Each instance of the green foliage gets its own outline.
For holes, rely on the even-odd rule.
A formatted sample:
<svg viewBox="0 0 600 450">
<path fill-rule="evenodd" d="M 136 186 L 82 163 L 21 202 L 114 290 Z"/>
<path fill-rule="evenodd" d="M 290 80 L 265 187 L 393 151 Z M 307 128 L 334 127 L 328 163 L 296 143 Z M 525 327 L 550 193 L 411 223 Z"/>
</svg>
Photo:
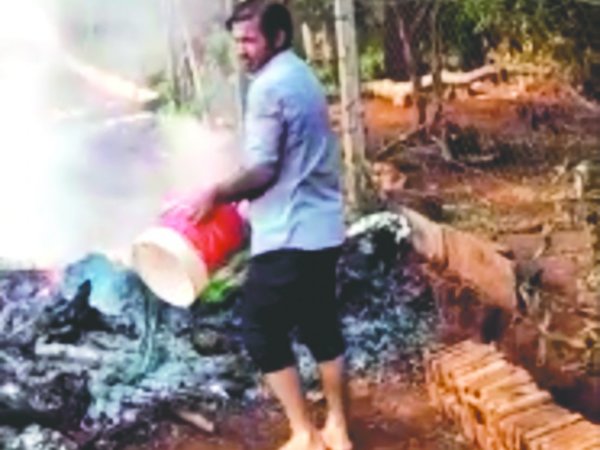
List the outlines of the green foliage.
<svg viewBox="0 0 600 450">
<path fill-rule="evenodd" d="M 482 53 L 482 36 L 483 32 L 479 24 L 468 10 L 468 5 L 458 2 L 446 2 L 440 10 L 439 19 L 439 29 L 442 36 L 442 52 L 447 58 L 446 64 L 453 69 L 469 69 L 481 65 Z"/>
<path fill-rule="evenodd" d="M 188 115 L 200 116 L 206 111 L 199 103 L 190 99 L 185 99 L 179 92 L 175 83 L 168 78 L 164 73 L 156 76 L 151 84 L 152 88 L 159 94 L 158 105 L 157 109 L 160 114 L 171 115 L 183 114 Z"/>
<path fill-rule="evenodd" d="M 334 5 L 333 0 L 294 0 L 290 2 L 290 4 L 296 18 L 300 21 L 306 22 L 310 25 L 317 25 L 322 23 L 325 21 L 333 20 L 334 10 Z"/>
<path fill-rule="evenodd" d="M 473 23 L 475 32 L 485 34 L 493 43 L 504 41 L 511 52 L 530 55 L 545 54 L 567 65 L 578 65 L 582 63 L 584 51 L 588 44 L 595 25 L 586 21 L 585 6 L 580 0 L 460 0 L 457 4 L 459 8 L 458 14 L 462 19 L 462 23 Z M 457 21 L 454 31 L 460 35 L 462 30 L 461 21 Z"/>
<path fill-rule="evenodd" d="M 536 62 L 552 60 L 560 62 L 563 67 L 578 70 L 583 64 L 585 53 L 594 34 L 598 32 L 598 25 L 586 11 L 593 7 L 581 0 L 436 0 L 442 2 L 439 16 L 445 62 L 456 69 L 469 70 L 484 63 L 486 53 L 500 47 L 506 52 L 525 60 Z M 360 66 L 363 80 L 368 80 L 380 76 L 384 57 L 383 27 L 385 14 L 385 5 L 396 4 L 406 15 L 415 9 L 418 1 L 382 0 L 355 0 L 357 37 L 360 48 Z M 295 0 L 290 3 L 299 20 L 318 27 L 324 23 L 333 23 L 333 0 Z M 417 45 L 418 53 L 423 56 L 430 52 L 429 33 L 426 25 L 418 36 Z M 331 77 L 335 72 L 328 67 L 316 68 L 325 84 L 333 88 Z"/>
<path fill-rule="evenodd" d="M 201 48 L 195 52 L 197 67 L 190 68 L 191 61 L 187 59 L 188 55 L 183 52 L 174 56 L 176 60 L 183 60 L 184 64 L 179 63 L 180 69 L 170 76 L 164 73 L 156 76 L 151 84 L 153 88 L 159 92 L 160 98 L 160 112 L 167 114 L 174 114 L 181 113 L 194 115 L 199 117 L 211 113 L 217 105 L 231 101 L 228 96 L 233 97 L 234 86 L 231 80 L 231 76 L 234 72 L 234 58 L 231 38 L 228 33 L 219 27 L 215 26 L 206 37 Z"/>
<path fill-rule="evenodd" d="M 235 292 L 240 289 L 244 278 L 250 254 L 246 251 L 241 251 L 232 257 L 227 265 L 218 271 L 212 276 L 208 285 L 201 295 L 201 301 L 208 303 L 221 303 L 225 301 Z"/>
<path fill-rule="evenodd" d="M 335 62 L 328 63 L 324 62 L 325 63 L 316 63 L 313 65 L 313 69 L 317 77 L 322 84 L 328 97 L 331 97 L 339 95 L 339 88 L 338 73 L 337 68 Z"/>
<path fill-rule="evenodd" d="M 228 295 L 234 288 L 238 287 L 233 281 L 226 279 L 216 279 L 211 282 L 202 295 L 202 301 L 209 303 L 220 303 L 224 301 L 228 296 Z"/>
<path fill-rule="evenodd" d="M 219 25 L 214 27 L 212 31 L 208 36 L 206 40 L 204 52 L 204 64 L 215 67 L 224 72 L 225 73 L 231 73 L 234 69 L 234 58 L 231 38 L 228 32 Z"/>
<path fill-rule="evenodd" d="M 384 72 L 384 51 L 382 46 L 375 42 L 370 42 L 360 54 L 360 59 L 359 59 L 361 78 L 364 81 L 370 81 L 381 77 Z"/>
</svg>

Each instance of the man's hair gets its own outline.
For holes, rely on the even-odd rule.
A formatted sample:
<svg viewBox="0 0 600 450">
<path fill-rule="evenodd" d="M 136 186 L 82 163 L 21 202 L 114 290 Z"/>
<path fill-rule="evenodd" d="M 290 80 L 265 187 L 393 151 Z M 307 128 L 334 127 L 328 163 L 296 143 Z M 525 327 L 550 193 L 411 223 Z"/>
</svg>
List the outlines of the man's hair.
<svg viewBox="0 0 600 450">
<path fill-rule="evenodd" d="M 283 32 L 285 37 L 283 43 L 277 50 L 283 50 L 291 47 L 292 45 L 294 31 L 292 18 L 289 9 L 279 1 L 271 0 L 245 0 L 235 5 L 232 15 L 226 20 L 226 27 L 230 32 L 235 23 L 253 19 L 258 17 L 260 29 L 268 44 L 271 48 L 275 49 L 276 42 L 279 32 Z"/>
</svg>

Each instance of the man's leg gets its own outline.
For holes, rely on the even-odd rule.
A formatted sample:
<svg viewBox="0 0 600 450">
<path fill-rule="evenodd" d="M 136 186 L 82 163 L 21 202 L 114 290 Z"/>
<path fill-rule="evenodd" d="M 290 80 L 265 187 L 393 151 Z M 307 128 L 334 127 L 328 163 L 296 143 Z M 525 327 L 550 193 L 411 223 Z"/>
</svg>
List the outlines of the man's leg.
<svg viewBox="0 0 600 450">
<path fill-rule="evenodd" d="M 296 252 L 278 251 L 264 256 L 256 257 L 251 260 L 245 287 L 245 297 L 241 304 L 242 328 L 245 345 L 252 359 L 265 375 L 265 380 L 283 407 L 291 429 L 291 439 L 281 448 L 285 450 L 326 450 L 321 437 L 314 426 L 310 421 L 297 369 L 294 367 L 295 361 L 291 346 L 289 334 L 296 320 L 294 306 L 297 293 L 298 269 Z"/>
<path fill-rule="evenodd" d="M 324 393 L 328 404 L 328 411 L 325 428 L 321 432 L 328 449 L 335 450 L 351 450 L 352 445 L 348 436 L 348 429 L 346 415 L 346 390 L 343 355 L 345 346 L 341 331 L 336 298 L 336 267 L 340 249 L 330 249 L 306 253 L 302 271 L 302 293 L 301 304 L 297 311 L 301 338 L 310 350 L 318 365 Z"/>
<path fill-rule="evenodd" d="M 349 438 L 348 432 L 347 415 L 346 407 L 347 403 L 347 387 L 345 381 L 344 365 L 343 356 L 340 356 L 333 360 L 319 363 L 319 369 L 324 393 L 328 406 L 328 412 L 325 425 L 322 431 L 323 438 L 327 447 L 333 450 L 351 450 L 353 446 Z"/>
<path fill-rule="evenodd" d="M 319 434 L 310 419 L 304 398 L 297 369 L 294 367 L 289 367 L 279 371 L 266 374 L 265 378 L 268 384 L 282 405 L 289 422 L 291 433 L 291 438 L 282 448 L 282 450 L 325 450 L 325 447 Z"/>
</svg>

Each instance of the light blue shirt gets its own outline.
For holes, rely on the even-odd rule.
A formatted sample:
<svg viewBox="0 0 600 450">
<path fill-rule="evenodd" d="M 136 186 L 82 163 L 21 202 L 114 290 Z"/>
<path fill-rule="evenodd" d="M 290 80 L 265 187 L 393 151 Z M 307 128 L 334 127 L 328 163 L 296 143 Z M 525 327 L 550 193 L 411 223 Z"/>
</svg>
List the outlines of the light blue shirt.
<svg viewBox="0 0 600 450">
<path fill-rule="evenodd" d="M 265 164 L 279 164 L 277 180 L 264 194 L 250 202 L 251 246 L 252 255 L 283 249 L 317 250 L 340 245 L 344 239 L 343 206 L 339 149 L 329 121 L 327 101 L 322 87 L 307 64 L 289 49 L 276 55 L 256 73 L 249 87 L 246 106 L 244 156 L 248 165 Z"/>
</svg>

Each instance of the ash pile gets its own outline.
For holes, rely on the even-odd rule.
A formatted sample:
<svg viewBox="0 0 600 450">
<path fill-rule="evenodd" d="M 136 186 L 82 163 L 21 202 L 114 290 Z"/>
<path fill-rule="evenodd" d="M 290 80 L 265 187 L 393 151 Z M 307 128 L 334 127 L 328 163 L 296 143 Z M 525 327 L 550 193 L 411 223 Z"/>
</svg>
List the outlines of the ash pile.
<svg viewBox="0 0 600 450">
<path fill-rule="evenodd" d="M 264 395 L 259 386 L 260 376 L 246 355 L 242 345 L 237 307 L 242 300 L 239 282 L 230 285 L 218 303 L 200 299 L 190 310 L 176 309 L 157 299 L 135 274 L 100 255 L 91 255 L 58 273 L 20 270 L 0 272 L 0 448 L 7 450 L 28 450 L 115 449 L 148 440 L 159 421 L 173 419 L 177 410 L 195 411 L 216 420 L 233 408 L 242 408 Z M 436 315 L 432 293 L 411 254 L 408 222 L 401 216 L 385 212 L 366 217 L 351 226 L 339 265 L 338 290 L 350 374 L 376 381 L 399 371 L 417 381 L 422 374 L 423 352 L 434 343 Z M 296 345 L 300 368 L 308 389 L 318 388 L 314 365 L 304 346 Z M 243 264 L 236 275 L 235 280 L 243 279 Z"/>
</svg>

